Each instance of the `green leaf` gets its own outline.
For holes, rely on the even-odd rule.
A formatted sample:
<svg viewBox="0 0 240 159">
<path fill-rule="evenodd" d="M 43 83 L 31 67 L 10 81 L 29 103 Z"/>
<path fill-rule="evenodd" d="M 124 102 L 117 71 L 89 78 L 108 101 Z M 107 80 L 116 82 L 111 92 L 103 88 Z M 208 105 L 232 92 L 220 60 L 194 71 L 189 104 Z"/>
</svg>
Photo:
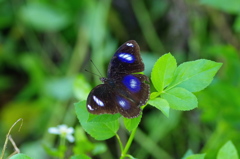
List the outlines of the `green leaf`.
<svg viewBox="0 0 240 159">
<path fill-rule="evenodd" d="M 92 159 L 90 157 L 84 154 L 81 154 L 73 156 L 69 159 Z"/>
<path fill-rule="evenodd" d="M 94 146 L 94 148 L 92 152 L 92 155 L 96 155 L 101 154 L 107 151 L 108 149 L 105 143 L 95 143 Z"/>
<path fill-rule="evenodd" d="M 124 124 L 126 128 L 128 131 L 132 131 L 133 129 L 137 128 L 137 127 L 139 124 L 141 120 L 142 116 L 142 115 L 137 116 L 139 117 L 128 119 L 130 118 L 124 118 Z"/>
<path fill-rule="evenodd" d="M 233 26 L 235 31 L 239 33 L 240 33 L 240 15 L 238 15 L 234 22 L 234 25 Z"/>
<path fill-rule="evenodd" d="M 32 158 L 24 154 L 18 153 L 20 154 L 13 155 L 15 156 L 10 157 L 10 159 L 32 159 Z"/>
<path fill-rule="evenodd" d="M 57 10 L 49 5 L 45 4 L 37 3 L 29 3 L 20 9 L 20 16 L 23 21 L 26 24 L 34 28 L 35 29 L 42 31 L 58 31 L 64 28 L 68 25 L 70 21 L 69 18 L 66 13 Z"/>
<path fill-rule="evenodd" d="M 88 122 L 110 122 L 116 120 L 121 117 L 121 114 L 117 113 L 118 114 L 103 114 L 99 115 L 89 114 Z"/>
<path fill-rule="evenodd" d="M 73 91 L 73 80 L 75 80 L 71 77 L 66 77 L 68 78 L 63 78 L 49 79 L 47 80 L 43 89 L 44 89 L 44 93 L 59 100 L 66 100 L 72 97 Z"/>
<path fill-rule="evenodd" d="M 150 95 L 150 100 L 155 98 L 159 96 L 160 96 L 161 93 L 157 92 L 152 92 Z"/>
<path fill-rule="evenodd" d="M 229 141 L 223 146 L 222 146 L 217 155 L 217 159 L 238 159 L 239 157 L 238 158 L 238 153 L 235 147 L 231 141 Z"/>
<path fill-rule="evenodd" d="M 88 122 L 90 114 L 89 113 L 87 110 L 86 105 L 86 101 L 82 101 L 80 102 L 75 104 L 75 108 L 77 116 L 77 117 L 83 128 L 87 133 L 97 140 L 105 140 L 110 138 L 114 136 L 119 128 L 119 124 L 118 120 L 115 120 L 107 122 L 99 122 L 95 121 L 95 122 Z"/>
<path fill-rule="evenodd" d="M 214 76 L 221 66 L 222 64 L 211 61 L 209 60 L 202 59 L 198 60 L 189 62 L 186 62 L 182 64 L 176 69 L 173 82 L 172 82 L 166 90 L 170 89 L 174 87 L 181 87 L 186 89 L 191 92 L 197 92 L 205 88 L 210 84 L 213 79 Z"/>
<path fill-rule="evenodd" d="M 88 95 L 92 88 L 89 83 L 89 81 L 88 83 L 84 75 L 83 74 L 79 74 L 75 77 L 73 89 L 75 97 L 80 101 L 85 100 L 83 99 L 87 99 Z"/>
<path fill-rule="evenodd" d="M 169 106 L 173 109 L 187 111 L 187 110 L 191 110 L 197 107 L 198 102 L 196 96 L 187 90 L 183 88 L 177 87 L 163 93 L 162 96 L 163 99 L 166 99 L 169 104 Z"/>
<path fill-rule="evenodd" d="M 94 143 L 90 143 L 92 142 L 88 139 L 86 134 L 82 127 L 78 126 L 76 126 L 74 136 L 75 134 L 75 143 L 73 149 L 73 153 L 76 154 L 86 154 L 90 152 L 94 149 Z M 84 147 L 82 146 L 83 144 L 84 146 Z"/>
<path fill-rule="evenodd" d="M 126 156 L 130 159 L 138 159 L 130 155 L 128 155 Z"/>
<path fill-rule="evenodd" d="M 185 159 L 190 156 L 194 154 L 193 153 L 191 149 L 189 149 L 184 155 L 182 159 Z"/>
<path fill-rule="evenodd" d="M 189 156 L 185 159 L 204 159 L 205 158 L 205 154 L 195 154 L 193 155 Z"/>
<path fill-rule="evenodd" d="M 148 101 L 148 105 L 149 104 L 153 106 L 162 111 L 162 112 L 165 116 L 169 117 L 169 111 L 170 109 L 168 101 L 164 99 L 160 98 L 154 98 L 156 99 L 151 99 Z"/>
<path fill-rule="evenodd" d="M 59 150 L 58 149 L 54 149 L 51 147 L 49 146 L 51 145 L 43 144 L 43 147 L 46 153 L 51 156 L 58 157 L 59 157 Z"/>
<path fill-rule="evenodd" d="M 208 5 L 217 9 L 219 9 L 223 11 L 225 11 L 229 13 L 234 13 L 238 14 L 239 12 L 240 1 L 238 0 L 231 0 L 230 4 L 228 0 L 201 0 L 200 2 L 203 4 Z"/>
<path fill-rule="evenodd" d="M 177 64 L 175 58 L 169 53 L 168 53 L 159 58 L 155 64 L 152 70 L 151 77 L 152 82 L 154 86 L 157 91 L 162 92 L 163 89 L 172 81 L 173 75 L 174 72 L 177 66 Z"/>
</svg>

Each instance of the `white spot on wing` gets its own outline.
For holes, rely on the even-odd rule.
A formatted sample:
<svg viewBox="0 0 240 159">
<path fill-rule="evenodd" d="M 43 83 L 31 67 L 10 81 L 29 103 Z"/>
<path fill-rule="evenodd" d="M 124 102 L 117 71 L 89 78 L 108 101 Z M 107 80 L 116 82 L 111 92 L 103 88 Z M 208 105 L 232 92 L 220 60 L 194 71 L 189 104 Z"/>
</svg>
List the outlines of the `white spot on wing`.
<svg viewBox="0 0 240 159">
<path fill-rule="evenodd" d="M 135 92 L 139 92 L 141 88 L 141 81 L 138 81 L 140 80 L 136 77 L 132 75 L 129 75 L 125 76 L 122 82 L 123 82 L 123 83 L 130 91 Z"/>
<path fill-rule="evenodd" d="M 135 88 L 137 87 L 137 81 L 135 79 L 131 79 L 130 82 L 130 87 L 134 89 Z"/>
<path fill-rule="evenodd" d="M 127 101 L 120 97 L 118 97 L 118 102 L 120 106 L 124 109 L 125 109 L 125 110 L 130 108 L 129 105 L 129 103 Z"/>
<path fill-rule="evenodd" d="M 103 106 L 104 106 L 104 103 L 99 99 L 95 96 L 93 96 L 93 100 L 98 104 L 96 105 Z"/>
<path fill-rule="evenodd" d="M 122 107 L 125 107 L 126 106 L 126 102 L 122 100 L 120 100 L 119 103 Z"/>
<path fill-rule="evenodd" d="M 89 110 L 93 111 L 94 109 L 89 105 L 86 106 L 90 109 Z"/>
<path fill-rule="evenodd" d="M 135 46 L 131 43 L 126 43 L 127 46 L 133 47 Z"/>
</svg>

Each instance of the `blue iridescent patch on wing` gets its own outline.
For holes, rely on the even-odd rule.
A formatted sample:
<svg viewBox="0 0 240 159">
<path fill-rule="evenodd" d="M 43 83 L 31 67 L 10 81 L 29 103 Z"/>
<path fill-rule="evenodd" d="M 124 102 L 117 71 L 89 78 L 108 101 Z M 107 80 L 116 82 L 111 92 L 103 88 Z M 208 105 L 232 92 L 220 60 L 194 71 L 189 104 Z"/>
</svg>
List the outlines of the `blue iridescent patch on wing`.
<svg viewBox="0 0 240 159">
<path fill-rule="evenodd" d="M 124 77 L 122 83 L 123 81 L 123 83 L 128 89 L 130 91 L 135 93 L 140 91 L 141 87 L 141 81 L 136 77 L 132 75 L 128 75 Z"/>
<path fill-rule="evenodd" d="M 135 61 L 135 57 L 131 54 L 127 53 L 120 53 L 119 52 L 118 57 L 122 62 L 131 63 L 133 63 Z"/>
<path fill-rule="evenodd" d="M 117 101 L 120 106 L 125 110 L 129 109 L 130 108 L 130 104 L 129 101 L 128 101 L 125 99 L 119 96 L 117 96 Z"/>
</svg>

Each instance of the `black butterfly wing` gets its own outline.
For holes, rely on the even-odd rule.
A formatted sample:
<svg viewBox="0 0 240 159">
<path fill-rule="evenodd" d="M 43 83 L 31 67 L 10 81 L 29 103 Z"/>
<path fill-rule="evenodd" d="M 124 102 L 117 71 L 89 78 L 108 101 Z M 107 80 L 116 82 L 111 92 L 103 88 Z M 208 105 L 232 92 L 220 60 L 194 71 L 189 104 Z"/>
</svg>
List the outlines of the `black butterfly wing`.
<svg viewBox="0 0 240 159">
<path fill-rule="evenodd" d="M 140 113 L 141 111 L 140 106 L 144 105 L 147 101 L 149 98 L 149 93 L 150 95 L 149 89 L 149 85 L 145 83 L 144 82 L 144 81 L 148 81 L 148 79 L 145 75 L 137 74 L 132 74 L 124 76 L 120 81 L 118 81 L 116 85 L 117 97 L 118 111 L 125 117 L 130 118 L 137 117 Z"/>
<path fill-rule="evenodd" d="M 101 84 L 94 88 L 90 93 L 87 100 L 87 108 L 90 113 L 95 114 L 111 114 L 120 113 L 125 117 L 130 118 L 135 117 L 139 115 L 141 111 L 139 107 L 136 106 L 138 102 L 135 101 L 130 99 L 130 96 L 120 93 L 117 87 L 113 88 L 106 84 Z"/>
<path fill-rule="evenodd" d="M 119 113 L 123 115 L 125 117 L 130 118 L 137 117 L 140 113 L 141 111 L 140 106 L 145 105 L 149 97 L 149 85 L 145 83 L 141 83 L 146 80 L 147 80 L 147 77 L 143 75 L 137 74 L 133 75 L 129 75 L 125 76 L 120 80 L 118 81 L 108 81 L 104 84 L 99 85 L 92 90 L 89 95 L 87 101 L 87 108 L 90 113 L 95 114 L 106 114 L 104 113 L 112 114 Z M 113 84 L 112 82 L 117 82 Z"/>
<path fill-rule="evenodd" d="M 140 74 L 130 74 L 140 72 L 144 70 L 144 65 L 141 58 L 140 54 L 140 50 L 138 44 L 134 40 L 130 40 L 125 43 L 117 50 L 109 64 L 108 69 L 108 78 L 101 78 L 104 84 L 99 85 L 92 90 L 89 95 L 87 101 L 87 108 L 90 113 L 95 114 L 103 114 L 107 113 L 110 114 L 121 113 L 125 117 L 130 118 L 137 117 L 141 111 L 140 106 L 145 105 L 150 95 L 149 89 L 149 85 L 143 82 L 148 81 L 147 76 Z"/>
<path fill-rule="evenodd" d="M 118 113 L 118 110 L 116 106 L 117 105 L 117 101 L 113 98 L 116 97 L 116 92 L 112 89 L 110 85 L 106 84 L 100 84 L 93 89 L 88 96 L 87 101 L 87 108 L 90 113 L 95 114 L 113 114 Z"/>
<path fill-rule="evenodd" d="M 123 75 L 128 74 L 139 72 L 142 72 L 144 69 L 144 65 L 142 61 L 142 59 L 140 55 L 140 50 L 139 46 L 136 41 L 132 40 L 129 40 L 119 47 L 118 49 L 112 58 L 109 64 L 108 69 L 108 78 L 117 78 L 123 74 Z"/>
</svg>

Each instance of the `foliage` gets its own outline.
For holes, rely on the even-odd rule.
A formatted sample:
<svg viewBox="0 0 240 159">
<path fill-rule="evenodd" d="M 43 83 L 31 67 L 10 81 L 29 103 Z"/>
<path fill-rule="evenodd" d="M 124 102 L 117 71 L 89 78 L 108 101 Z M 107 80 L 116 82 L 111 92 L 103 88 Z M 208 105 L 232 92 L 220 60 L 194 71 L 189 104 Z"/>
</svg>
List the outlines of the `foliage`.
<svg viewBox="0 0 240 159">
<path fill-rule="evenodd" d="M 189 110 L 193 109 L 197 107 L 197 98 L 190 92 L 194 92 L 202 90 L 210 84 L 213 78 L 213 77 L 221 66 L 221 64 L 204 59 L 190 62 L 183 63 L 178 67 L 176 67 L 176 61 L 174 57 L 170 54 L 166 54 L 159 58 L 155 65 L 151 74 L 153 84 L 158 92 L 153 92 L 150 96 L 151 98 L 149 102 L 161 111 L 163 107 L 163 111 L 168 118 L 169 114 L 169 108 L 180 110 Z M 79 120 L 84 130 L 94 138 L 97 140 L 105 140 L 110 138 L 116 136 L 119 141 L 121 150 L 121 159 L 127 156 L 126 152 L 127 152 L 129 148 L 133 138 L 130 138 L 134 135 L 141 118 L 141 116 L 136 118 L 130 119 L 124 119 L 131 123 L 129 127 L 129 124 L 125 125 L 127 130 L 132 130 L 132 134 L 130 135 L 129 139 L 125 148 L 123 149 L 122 143 L 117 134 L 119 127 L 119 114 L 111 115 L 107 114 L 97 115 L 90 114 L 87 110 L 86 105 L 86 101 L 83 101 L 75 104 L 76 113 Z M 161 94 L 162 98 L 158 97 Z"/>
<path fill-rule="evenodd" d="M 240 150 L 239 126 L 240 102 L 239 96 L 240 82 L 240 60 L 239 56 L 240 42 L 240 22 L 239 1 L 214 0 L 184 1 L 150 0 L 115 1 L 107 0 L 89 0 L 50 1 L 46 0 L 30 1 L 1 0 L 0 5 L 0 126 L 0 149 L 5 152 L 3 158 L 10 156 L 17 146 L 21 153 L 11 158 L 30 157 L 36 159 L 49 158 L 55 156 L 59 157 L 60 152 L 67 158 L 118 158 L 120 155 L 117 147 L 129 158 L 160 158 L 168 159 L 191 158 L 238 158 Z M 151 96 L 148 105 L 144 107 L 142 116 L 132 119 L 122 118 L 119 114 L 98 116 L 84 113 L 85 109 L 84 101 L 92 88 L 100 83 L 99 77 L 84 71 L 86 69 L 90 72 L 97 72 L 89 59 L 93 60 L 100 73 L 105 73 L 109 61 L 118 46 L 130 39 L 136 40 L 140 45 L 142 57 L 146 67 L 144 74 L 151 77 Z M 53 127 L 64 124 L 75 129 L 74 137 L 76 142 L 72 143 L 47 132 L 49 127 Z M 24 119 L 20 132 L 15 126 L 11 131 L 12 141 L 5 147 L 3 142 L 10 128 L 20 118 Z M 101 134 L 91 129 L 96 123 L 101 124 L 96 127 L 102 130 Z M 96 140 L 89 136 L 89 132 L 95 134 Z M 223 64 L 219 72 L 215 75 L 221 64 Z M 115 136 L 117 140 L 111 139 L 106 139 Z M 83 125 L 79 124 L 77 117 L 80 121 Z"/>
</svg>

